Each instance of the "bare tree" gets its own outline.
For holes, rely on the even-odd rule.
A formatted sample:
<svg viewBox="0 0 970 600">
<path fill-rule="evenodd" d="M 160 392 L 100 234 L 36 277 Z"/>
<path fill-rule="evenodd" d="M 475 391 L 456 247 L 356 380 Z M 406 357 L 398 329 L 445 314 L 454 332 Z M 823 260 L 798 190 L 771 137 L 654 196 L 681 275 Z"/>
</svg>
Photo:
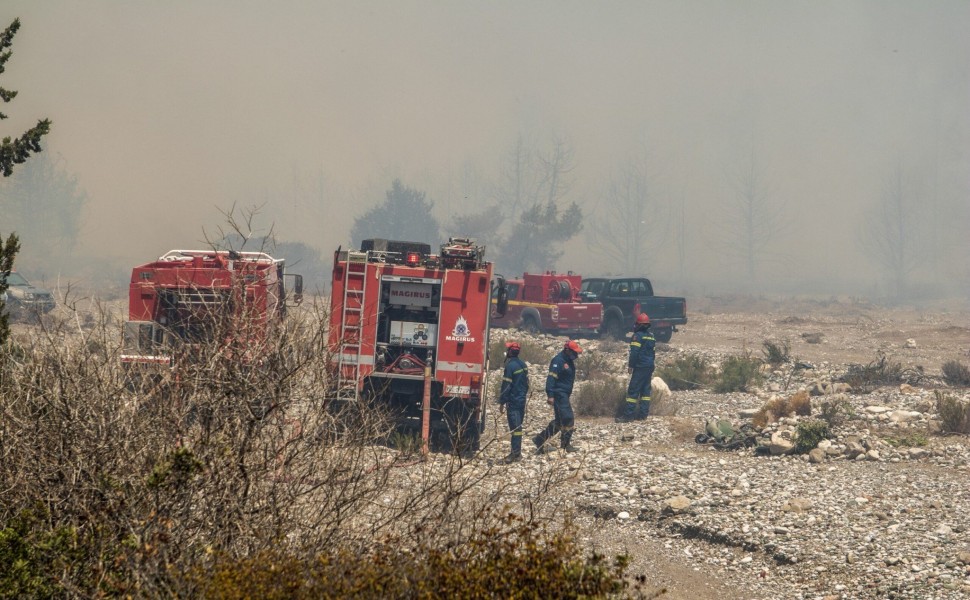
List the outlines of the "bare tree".
<svg viewBox="0 0 970 600">
<path fill-rule="evenodd" d="M 881 194 L 865 214 L 860 240 L 861 249 L 891 279 L 894 297 L 901 298 L 905 296 L 910 275 L 919 265 L 925 253 L 925 246 L 921 244 L 924 221 L 920 195 L 914 182 L 906 178 L 902 165 L 898 166 L 886 177 Z"/>
<path fill-rule="evenodd" d="M 520 134 L 507 157 L 500 184 L 496 188 L 495 194 L 505 218 L 504 223 L 512 223 L 506 238 L 496 240 L 500 248 L 498 263 L 507 272 L 520 272 L 529 268 L 553 268 L 556 260 L 562 254 L 561 245 L 580 232 L 582 225 L 582 212 L 575 202 L 560 207 L 569 191 L 569 175 L 574 167 L 574 152 L 564 139 L 557 136 L 547 150 L 530 147 Z"/>
<path fill-rule="evenodd" d="M 767 260 L 766 251 L 772 241 L 791 224 L 784 214 L 785 204 L 770 193 L 753 150 L 746 165 L 741 166 L 732 179 L 733 197 L 726 204 L 721 224 L 725 233 L 722 246 L 725 254 L 743 265 L 748 284 L 753 285 L 758 282 L 762 265 Z"/>
<path fill-rule="evenodd" d="M 608 259 L 620 272 L 632 274 L 640 272 L 647 256 L 663 245 L 666 229 L 666 218 L 658 203 L 646 160 L 638 158 L 632 160 L 610 182 L 597 211 L 587 220 L 588 230 L 587 241 L 590 248 L 596 253 Z"/>
<path fill-rule="evenodd" d="M 495 196 L 510 221 L 514 222 L 524 209 L 538 202 L 538 182 L 535 151 L 520 134 L 504 159 L 500 180 L 495 189 Z"/>
</svg>

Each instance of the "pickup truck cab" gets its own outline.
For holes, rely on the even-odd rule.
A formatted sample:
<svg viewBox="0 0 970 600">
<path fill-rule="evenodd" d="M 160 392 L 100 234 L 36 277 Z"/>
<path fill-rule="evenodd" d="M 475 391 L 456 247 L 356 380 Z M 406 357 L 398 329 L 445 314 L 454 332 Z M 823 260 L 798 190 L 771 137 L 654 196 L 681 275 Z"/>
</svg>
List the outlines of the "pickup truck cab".
<svg viewBox="0 0 970 600">
<path fill-rule="evenodd" d="M 586 336 L 595 335 L 602 324 L 602 305 L 580 301 L 579 294 L 582 278 L 578 275 L 549 272 L 542 274 L 523 274 L 522 278 L 504 280 L 508 298 L 508 307 L 505 315 L 497 315 L 493 309 L 490 326 L 504 328 L 517 327 L 532 333 L 544 332 L 554 334 Z M 493 291 L 493 308 L 497 307 L 498 298 Z"/>
<path fill-rule="evenodd" d="M 31 316 L 50 312 L 56 305 L 53 294 L 50 290 L 33 285 L 17 271 L 11 271 L 6 279 L 7 289 L 4 303 L 7 311 L 13 317 Z"/>
<path fill-rule="evenodd" d="M 655 296 L 651 282 L 646 278 L 626 277 L 586 278 L 582 280 L 579 296 L 585 302 L 600 302 L 603 307 L 603 320 L 600 333 L 622 340 L 632 330 L 636 316 L 645 311 L 651 319 L 651 329 L 657 341 L 669 342 L 676 326 L 687 323 L 686 299 L 682 297 L 669 297 Z"/>
</svg>

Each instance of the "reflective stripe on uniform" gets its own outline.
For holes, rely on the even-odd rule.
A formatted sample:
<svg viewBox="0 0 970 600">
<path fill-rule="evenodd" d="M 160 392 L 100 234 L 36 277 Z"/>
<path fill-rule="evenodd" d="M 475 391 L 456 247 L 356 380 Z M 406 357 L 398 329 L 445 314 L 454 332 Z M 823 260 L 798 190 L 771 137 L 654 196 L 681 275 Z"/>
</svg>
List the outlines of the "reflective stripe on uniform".
<svg viewBox="0 0 970 600">
<path fill-rule="evenodd" d="M 562 431 L 572 431 L 574 428 L 574 426 L 564 426 L 560 429 L 562 429 Z"/>
<path fill-rule="evenodd" d="M 555 373 L 550 371 L 548 375 L 554 378 L 558 379 L 558 375 Z"/>
<path fill-rule="evenodd" d="M 512 379 L 509 377 L 503 377 L 503 381 L 512 382 Z"/>
<path fill-rule="evenodd" d="M 638 399 L 634 398 L 628 397 L 626 398 L 626 402 L 631 403 L 636 403 Z"/>
<path fill-rule="evenodd" d="M 640 400 L 645 401 L 651 401 L 651 396 L 642 396 L 640 399 Z"/>
<path fill-rule="evenodd" d="M 523 434 L 523 432 L 520 427 L 519 429 L 514 430 L 512 433 L 513 436 L 522 436 Z"/>
<path fill-rule="evenodd" d="M 631 341 L 630 346 L 640 347 L 642 345 L 638 342 L 632 342 Z"/>
<path fill-rule="evenodd" d="M 525 371 L 524 367 L 523 369 L 520 369 L 513 372 L 513 375 L 519 374 L 524 372 Z"/>
</svg>

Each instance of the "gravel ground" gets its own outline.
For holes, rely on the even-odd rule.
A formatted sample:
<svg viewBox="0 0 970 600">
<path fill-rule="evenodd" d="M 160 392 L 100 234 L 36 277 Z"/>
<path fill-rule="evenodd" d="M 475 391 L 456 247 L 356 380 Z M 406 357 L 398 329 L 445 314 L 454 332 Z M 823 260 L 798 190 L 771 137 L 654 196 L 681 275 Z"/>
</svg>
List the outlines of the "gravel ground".
<svg viewBox="0 0 970 600">
<path fill-rule="evenodd" d="M 528 484 L 556 465 L 571 474 L 555 491 L 574 515 L 586 547 L 610 554 L 625 552 L 633 557 L 629 573 L 646 575 L 649 586 L 667 589 L 667 598 L 970 598 L 970 443 L 965 435 L 941 435 L 934 390 L 970 401 L 970 390 L 946 388 L 940 369 L 945 359 L 970 363 L 970 319 L 964 310 L 888 310 L 866 305 L 833 302 L 825 305 L 758 307 L 749 312 L 700 311 L 657 356 L 661 364 L 684 352 L 697 352 L 716 362 L 729 354 L 748 350 L 760 356 L 762 339 L 791 341 L 792 362 L 767 371 L 766 383 L 749 393 L 715 394 L 705 390 L 674 392 L 677 416 L 651 417 L 645 422 L 618 424 L 606 419 L 579 418 L 574 440 L 584 451 L 574 455 L 533 455 L 530 439 L 552 417 L 544 402 L 532 401 L 526 418 L 526 458 L 521 463 L 499 467 L 508 497 L 527 493 Z M 760 456 L 751 448 L 724 452 L 694 441 L 709 416 L 725 417 L 737 425 L 772 397 L 787 397 L 799 390 L 811 391 L 813 407 L 837 397 L 852 406 L 854 417 L 835 430 L 817 454 Z M 833 388 L 831 384 L 853 364 L 869 364 L 882 353 L 902 364 L 905 382 L 864 391 Z M 494 414 L 481 464 L 495 467 L 507 450 L 505 425 Z M 531 365 L 532 389 L 542 390 L 546 365 Z M 614 347 L 610 360 L 623 373 L 623 351 Z M 795 428 L 795 418 L 769 426 L 769 432 Z M 539 337 L 538 341 L 553 349 L 562 339 Z M 586 347 L 594 351 L 601 342 L 588 340 Z"/>
</svg>

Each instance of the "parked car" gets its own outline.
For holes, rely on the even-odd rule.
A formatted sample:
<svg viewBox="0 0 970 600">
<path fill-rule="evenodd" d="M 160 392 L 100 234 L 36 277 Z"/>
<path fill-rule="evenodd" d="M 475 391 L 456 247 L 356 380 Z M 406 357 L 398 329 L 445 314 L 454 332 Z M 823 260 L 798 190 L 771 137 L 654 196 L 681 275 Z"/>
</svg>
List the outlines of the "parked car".
<svg viewBox="0 0 970 600">
<path fill-rule="evenodd" d="M 647 313 L 651 320 L 651 329 L 657 341 L 668 343 L 676 326 L 687 323 L 686 300 L 682 297 L 671 297 L 655 296 L 650 279 L 631 277 L 619 277 L 615 278 L 584 278 L 581 285 L 580 299 L 587 302 L 600 302 L 603 307 L 603 322 L 600 333 L 622 340 L 632 329 L 637 315 L 642 312 Z"/>
<path fill-rule="evenodd" d="M 18 272 L 14 271 L 9 274 L 6 280 L 8 287 L 6 292 L 5 305 L 7 312 L 12 316 L 46 313 L 50 312 L 56 305 L 53 294 L 50 290 L 34 286 Z"/>
</svg>

